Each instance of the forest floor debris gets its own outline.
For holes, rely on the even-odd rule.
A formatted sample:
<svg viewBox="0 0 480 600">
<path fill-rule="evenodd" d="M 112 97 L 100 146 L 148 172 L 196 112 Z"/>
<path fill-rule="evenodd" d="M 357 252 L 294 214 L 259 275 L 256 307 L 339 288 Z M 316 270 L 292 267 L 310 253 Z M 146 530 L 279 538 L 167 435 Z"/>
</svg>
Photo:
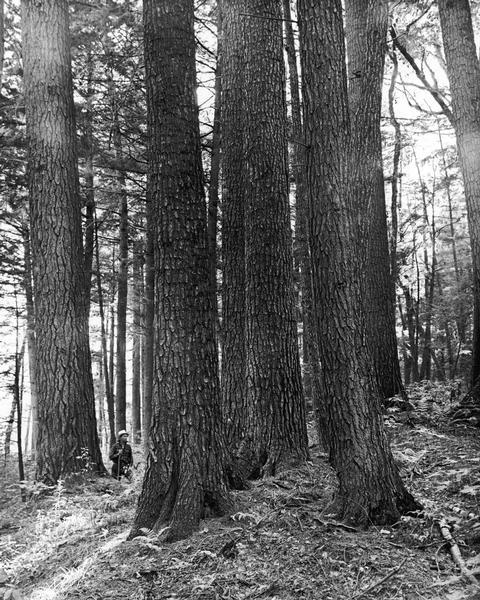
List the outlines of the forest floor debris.
<svg viewBox="0 0 480 600">
<path fill-rule="evenodd" d="M 160 600 L 296 600 L 377 599 L 480 600 L 480 438 L 478 429 L 450 425 L 445 419 L 410 423 L 388 422 L 388 430 L 394 452 L 408 486 L 426 510 L 420 518 L 404 517 L 394 526 L 357 531 L 338 522 L 327 512 L 335 487 L 335 478 L 318 446 L 311 447 L 313 462 L 271 478 L 254 482 L 248 491 L 235 492 L 235 512 L 226 518 L 205 520 L 193 537 L 166 545 L 153 538 L 139 538 L 125 542 L 141 484 L 140 475 L 132 485 L 105 478 L 70 487 L 60 484 L 51 496 L 39 495 L 23 503 L 7 471 L 0 494 L 0 598 L 19 600 L 103 599 Z M 442 521 L 450 530 L 472 580 L 465 579 L 453 559 L 437 524 Z"/>
</svg>

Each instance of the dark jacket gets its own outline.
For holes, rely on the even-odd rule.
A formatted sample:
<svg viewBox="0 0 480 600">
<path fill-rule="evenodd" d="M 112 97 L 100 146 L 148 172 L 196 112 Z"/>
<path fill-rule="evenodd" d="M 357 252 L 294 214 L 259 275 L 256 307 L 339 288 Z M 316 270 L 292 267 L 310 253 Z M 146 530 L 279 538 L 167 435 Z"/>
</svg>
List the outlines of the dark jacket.
<svg viewBox="0 0 480 600">
<path fill-rule="evenodd" d="M 110 460 L 115 463 L 119 462 L 122 467 L 126 466 L 129 467 L 133 465 L 133 454 L 131 446 L 127 442 L 123 446 L 120 442 L 116 442 L 111 448 L 109 455 Z"/>
</svg>

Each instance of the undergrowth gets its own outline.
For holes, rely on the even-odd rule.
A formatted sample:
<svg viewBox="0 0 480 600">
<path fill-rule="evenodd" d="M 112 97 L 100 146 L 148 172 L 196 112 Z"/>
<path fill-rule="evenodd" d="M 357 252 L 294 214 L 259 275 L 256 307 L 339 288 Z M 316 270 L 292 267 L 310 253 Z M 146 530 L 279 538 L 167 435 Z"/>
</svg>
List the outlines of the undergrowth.
<svg viewBox="0 0 480 600">
<path fill-rule="evenodd" d="M 131 485 L 108 478 L 85 478 L 81 484 L 61 482 L 47 494 L 33 490 L 23 503 L 10 471 L 4 471 L 0 499 L 0 598 L 17 600 L 104 599 L 160 600 L 244 600 L 251 599 L 294 600 L 422 599 L 457 600 L 480 598 L 479 588 L 462 578 L 437 525 L 440 518 L 446 519 L 469 569 L 480 572 L 480 445 L 477 429 L 454 426 L 444 417 L 450 402 L 448 392 L 430 388 L 412 398 L 413 410 L 406 421 L 393 411 L 386 416 L 387 431 L 403 478 L 425 510 L 420 518 L 405 517 L 393 526 L 359 531 L 336 521 L 328 512 L 337 481 L 326 461 L 326 457 L 312 435 L 312 461 L 302 467 L 253 483 L 248 491 L 235 492 L 235 510 L 226 518 L 205 520 L 193 537 L 168 545 L 151 536 L 126 541 L 141 485 L 140 471 Z M 426 397 L 441 410 L 418 410 Z"/>
</svg>

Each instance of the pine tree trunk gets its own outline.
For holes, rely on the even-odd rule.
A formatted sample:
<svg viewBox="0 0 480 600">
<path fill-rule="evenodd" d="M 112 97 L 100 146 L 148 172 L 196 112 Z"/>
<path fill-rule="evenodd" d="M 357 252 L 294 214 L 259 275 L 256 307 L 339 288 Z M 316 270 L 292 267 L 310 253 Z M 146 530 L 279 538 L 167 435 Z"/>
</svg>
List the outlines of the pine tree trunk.
<svg viewBox="0 0 480 600">
<path fill-rule="evenodd" d="M 36 377 L 38 397 L 39 423 L 37 450 L 37 478 L 54 482 L 84 466 L 78 457 L 86 450 L 98 470 L 104 470 L 97 435 L 89 343 L 88 321 L 85 317 L 86 297 L 89 291 L 83 268 L 84 260 L 82 243 L 81 212 L 76 152 L 76 135 L 70 62 L 68 19 L 68 3 L 63 0 L 46 0 L 42 3 L 22 2 L 22 13 L 25 98 L 27 131 L 28 173 L 35 311 L 35 327 L 37 344 Z"/>
<path fill-rule="evenodd" d="M 142 435 L 145 449 L 147 452 L 153 411 L 153 402 L 152 398 L 153 388 L 153 369 L 154 359 L 153 355 L 154 335 L 154 275 L 153 252 L 153 213 L 152 200 L 147 197 L 146 208 L 146 235 L 145 254 L 144 258 L 145 262 L 145 290 L 143 311 L 144 315 L 143 320 L 144 337 L 142 354 L 143 358 L 143 399 L 142 422 Z"/>
<path fill-rule="evenodd" d="M 384 432 L 379 393 L 366 342 L 366 324 L 361 280 L 365 275 L 367 253 L 364 238 L 366 211 L 359 212 L 355 194 L 358 184 L 357 178 L 362 176 L 362 165 L 356 165 L 348 159 L 358 156 L 360 140 L 350 133 L 341 0 L 329 0 L 315 4 L 305 0 L 298 0 L 306 134 L 307 184 L 310 204 L 310 228 L 309 233 L 316 328 L 322 366 L 322 412 L 320 425 L 328 442 L 331 461 L 338 475 L 337 511 L 340 517 L 350 522 L 362 524 L 395 522 L 401 513 L 418 507 L 402 483 Z M 369 3 L 367 15 L 375 16 L 375 3 Z M 356 147 L 350 147 L 353 138 Z"/>
<path fill-rule="evenodd" d="M 142 338 L 143 276 L 143 244 L 140 240 L 134 243 L 133 254 L 133 290 L 132 307 L 133 319 L 132 342 L 132 425 L 133 440 L 136 444 L 140 443 L 142 430 L 141 415 L 141 358 Z"/>
<path fill-rule="evenodd" d="M 442 164 L 444 175 L 445 189 L 448 205 L 449 230 L 452 249 L 452 255 L 456 282 L 458 293 L 455 305 L 455 319 L 459 342 L 459 347 L 465 343 L 468 317 L 468 312 L 462 292 L 462 273 L 458 262 L 457 239 L 454 222 L 453 203 L 451 187 L 451 177 L 446 159 L 446 154 L 443 143 L 443 139 L 440 124 L 438 128 L 439 141 L 442 154 Z"/>
<path fill-rule="evenodd" d="M 469 0 L 439 0 L 438 5 L 446 62 L 452 100 L 453 123 L 456 135 L 460 166 L 463 177 L 472 255 L 474 308 L 473 313 L 473 350 L 471 379 L 472 387 L 480 376 L 480 106 L 478 102 L 480 95 L 480 69 L 475 42 Z"/>
<path fill-rule="evenodd" d="M 383 398 L 405 393 L 401 377 L 397 351 L 395 320 L 395 302 L 394 283 L 390 269 L 387 222 L 382 159 L 381 120 L 382 88 L 388 21 L 388 1 L 380 0 L 373 4 L 368 0 L 346 0 L 346 21 L 349 88 L 349 104 L 356 149 L 355 163 L 363 167 L 357 178 L 357 187 L 355 191 L 359 211 L 369 213 L 365 223 L 367 227 L 364 233 L 369 242 L 367 249 L 367 267 L 365 285 L 365 307 L 367 322 L 367 340 L 372 356 L 377 383 Z"/>
<path fill-rule="evenodd" d="M 249 421 L 245 423 L 247 434 L 253 441 L 254 455 L 252 459 L 250 475 L 271 474 L 293 461 L 304 461 L 308 455 L 304 401 L 299 360 L 293 279 L 293 264 L 288 187 L 287 131 L 284 64 L 283 55 L 281 8 L 276 0 L 248 0 L 246 7 L 249 16 L 245 17 L 245 99 L 244 156 L 247 178 L 245 182 L 246 192 L 245 221 L 246 327 L 247 395 Z"/>
<path fill-rule="evenodd" d="M 30 234 L 26 224 L 23 228 L 24 258 L 24 282 L 27 329 L 26 335 L 27 339 L 29 369 L 30 397 L 32 423 L 31 436 L 31 449 L 34 455 L 36 451 L 38 428 L 38 402 L 37 389 L 35 375 L 36 370 L 35 329 L 35 323 L 32 278 L 32 260 L 31 253 Z"/>
<path fill-rule="evenodd" d="M 105 315 L 103 290 L 102 288 L 100 262 L 98 234 L 98 224 L 96 214 L 94 214 L 95 248 L 96 270 L 96 276 L 98 300 L 99 309 L 102 356 L 103 374 L 105 393 L 107 404 L 109 439 L 110 446 L 116 441 L 115 422 L 115 405 L 113 393 L 111 376 L 112 372 L 109 364 L 108 351 L 107 347 L 108 343 L 106 322 L 107 316 Z"/>
<path fill-rule="evenodd" d="M 217 56 L 215 74 L 215 93 L 212 137 L 211 148 L 210 171 L 208 199 L 208 238 L 211 274 L 210 275 L 212 288 L 216 301 L 217 289 L 217 236 L 219 193 L 220 177 L 221 151 L 221 120 L 222 68 L 223 41 L 222 20 L 222 13 L 221 2 L 218 2 L 217 13 Z"/>
<path fill-rule="evenodd" d="M 207 507 L 219 515 L 229 506 L 224 464 L 226 456 L 221 427 L 215 325 L 215 304 L 209 278 L 206 208 L 203 187 L 198 110 L 195 98 L 196 79 L 195 64 L 194 0 L 146 0 L 144 4 L 144 34 L 147 98 L 147 124 L 149 135 L 147 193 L 151 202 L 154 222 L 155 330 L 153 395 L 155 408 L 151 433 L 151 445 L 145 477 L 131 536 L 139 533 L 142 527 L 157 530 L 168 525 L 167 539 L 173 540 L 188 536 L 197 526 Z"/>
<path fill-rule="evenodd" d="M 303 383 L 306 405 L 317 406 L 319 401 L 318 364 L 318 352 L 313 327 L 311 277 L 310 260 L 308 246 L 308 208 L 304 182 L 305 172 L 304 141 L 297 62 L 297 53 L 295 47 L 295 38 L 293 30 L 290 0 L 283 0 L 283 8 L 285 35 L 285 43 L 289 69 L 289 85 L 291 106 L 292 128 L 292 148 L 291 155 L 292 173 L 295 184 L 295 219 L 294 262 L 299 275 L 300 299 L 303 345 Z"/>
<path fill-rule="evenodd" d="M 126 191 L 124 171 L 117 170 L 117 191 L 120 205 L 119 228 L 119 261 L 117 285 L 117 321 L 116 344 L 116 379 L 115 412 L 116 432 L 126 429 L 126 344 L 127 322 L 128 288 L 128 199 Z M 113 135 L 115 154 L 117 161 L 123 160 L 123 153 L 118 113 L 115 112 L 113 127 Z"/>
<path fill-rule="evenodd" d="M 250 469 L 249 460 L 242 460 L 253 453 L 250 440 L 245 438 L 244 425 L 247 418 L 246 389 L 245 295 L 245 174 L 243 157 L 244 45 L 242 12 L 246 12 L 244 0 L 222 0 L 224 44 L 223 48 L 222 83 L 223 98 L 222 103 L 222 230 L 222 328 L 221 337 L 222 353 L 221 384 L 222 402 L 228 445 L 232 455 L 231 476 L 235 487 L 241 487 Z"/>
</svg>

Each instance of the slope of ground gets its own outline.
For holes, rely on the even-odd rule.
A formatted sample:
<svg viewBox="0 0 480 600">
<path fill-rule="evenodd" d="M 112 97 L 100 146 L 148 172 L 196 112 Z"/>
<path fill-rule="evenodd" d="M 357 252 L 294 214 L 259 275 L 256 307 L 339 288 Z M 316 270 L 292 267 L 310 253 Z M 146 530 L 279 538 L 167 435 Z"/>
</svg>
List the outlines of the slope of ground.
<svg viewBox="0 0 480 600">
<path fill-rule="evenodd" d="M 327 510 L 335 488 L 335 478 L 318 446 L 312 446 L 312 462 L 299 469 L 253 483 L 250 490 L 235 493 L 235 512 L 227 518 L 205 520 L 197 533 L 185 541 L 164 545 L 154 538 L 140 538 L 125 542 L 141 483 L 140 474 L 132 485 L 110 479 L 84 480 L 70 486 L 59 485 L 51 495 L 31 494 L 26 502 L 20 501 L 17 487 L 4 480 L 0 500 L 0 598 L 38 600 L 80 599 L 85 600 L 121 599 L 144 600 L 268 600 L 402 599 L 455 600 L 480 598 L 480 587 L 462 576 L 438 527 L 438 519 L 445 518 L 471 573 L 480 572 L 480 439 L 477 428 L 453 427 L 441 418 L 411 416 L 406 419 L 393 416 L 386 420 L 396 458 L 409 487 L 426 508 L 421 518 L 403 518 L 395 526 L 357 531 L 334 520 Z"/>
</svg>

